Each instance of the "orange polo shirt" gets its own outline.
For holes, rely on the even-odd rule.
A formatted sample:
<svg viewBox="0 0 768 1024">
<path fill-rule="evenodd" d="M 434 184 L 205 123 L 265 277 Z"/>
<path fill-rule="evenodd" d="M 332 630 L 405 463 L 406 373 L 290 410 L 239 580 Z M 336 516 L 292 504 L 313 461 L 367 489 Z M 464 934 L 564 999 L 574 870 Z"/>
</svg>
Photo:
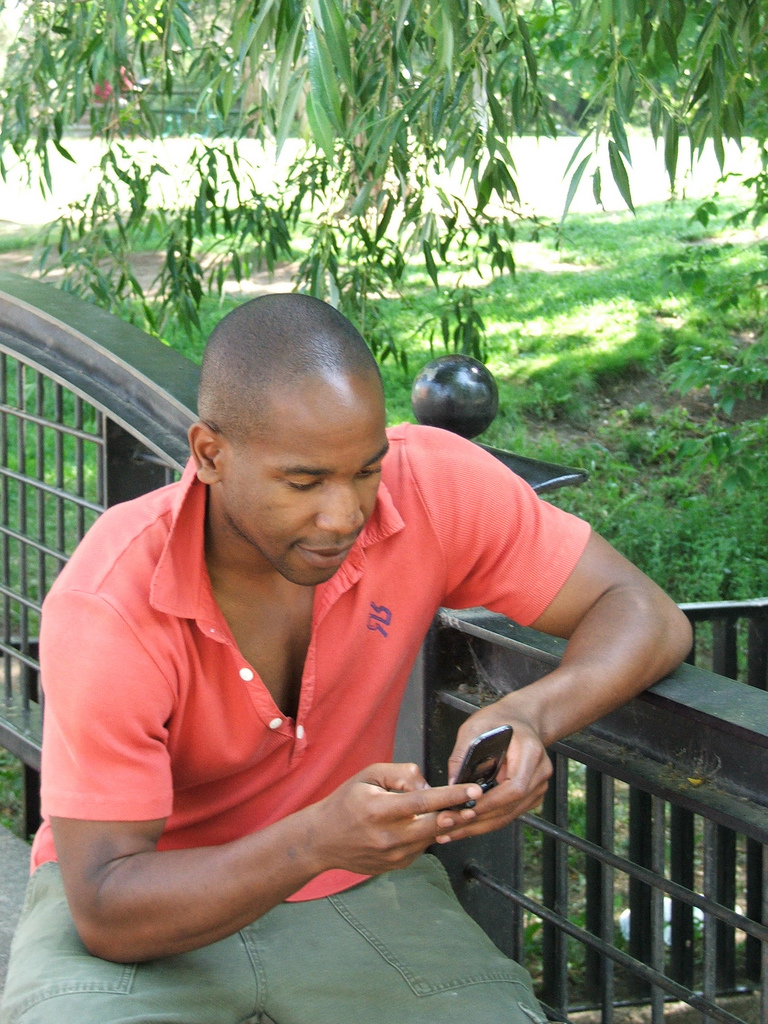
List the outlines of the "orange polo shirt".
<svg viewBox="0 0 768 1024">
<path fill-rule="evenodd" d="M 107 510 L 92 527 L 52 587 L 44 606 L 40 644 L 45 706 L 42 770 L 42 801 L 45 818 L 33 845 L 32 868 L 56 857 L 47 816 L 95 820 L 168 819 L 158 847 L 162 850 L 221 844 L 248 834 L 319 800 L 365 766 L 391 760 L 398 711 L 411 666 L 437 608 L 485 605 L 526 625 L 536 619 L 558 593 L 587 544 L 589 525 L 540 500 L 525 483 L 474 444 L 437 429 L 405 425 L 389 430 L 390 445 L 374 512 L 338 572 L 315 590 L 312 627 L 296 720 L 284 715 L 237 646 L 214 598 L 204 558 L 205 489 L 190 462 L 180 482 Z M 318 876 L 291 898 L 311 899 L 337 892 L 362 880 L 360 875 L 337 869 Z"/>
</svg>

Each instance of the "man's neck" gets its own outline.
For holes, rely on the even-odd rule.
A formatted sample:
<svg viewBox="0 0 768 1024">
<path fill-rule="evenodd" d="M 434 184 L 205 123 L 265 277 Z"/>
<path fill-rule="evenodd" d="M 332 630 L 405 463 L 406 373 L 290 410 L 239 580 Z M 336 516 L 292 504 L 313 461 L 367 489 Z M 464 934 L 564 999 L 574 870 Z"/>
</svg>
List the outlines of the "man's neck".
<svg viewBox="0 0 768 1024">
<path fill-rule="evenodd" d="M 297 714 L 304 663 L 310 642 L 314 587 L 295 584 L 286 579 L 270 566 L 270 571 L 253 572 L 248 564 L 229 558 L 220 560 L 206 557 L 214 597 L 224 617 L 241 654 L 257 673 L 279 709 L 286 715 L 293 717 Z"/>
</svg>

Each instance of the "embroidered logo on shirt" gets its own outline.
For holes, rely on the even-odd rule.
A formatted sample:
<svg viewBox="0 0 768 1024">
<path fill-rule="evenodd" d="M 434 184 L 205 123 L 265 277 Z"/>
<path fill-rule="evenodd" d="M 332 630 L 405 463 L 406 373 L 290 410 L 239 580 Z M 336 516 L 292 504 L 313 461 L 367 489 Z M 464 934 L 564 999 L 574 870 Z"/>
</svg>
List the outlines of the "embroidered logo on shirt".
<svg viewBox="0 0 768 1024">
<path fill-rule="evenodd" d="M 367 627 L 370 630 L 379 632 L 382 636 L 387 637 L 388 633 L 386 627 L 390 626 L 392 619 L 392 613 L 390 609 L 384 606 L 379 606 L 372 602 L 369 603 L 372 611 L 369 615 Z"/>
</svg>

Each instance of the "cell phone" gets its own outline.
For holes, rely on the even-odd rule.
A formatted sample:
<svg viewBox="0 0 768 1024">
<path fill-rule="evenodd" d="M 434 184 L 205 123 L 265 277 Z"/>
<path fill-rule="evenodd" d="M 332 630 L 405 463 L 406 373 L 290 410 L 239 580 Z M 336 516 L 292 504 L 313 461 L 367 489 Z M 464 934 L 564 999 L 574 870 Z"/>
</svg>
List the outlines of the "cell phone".
<svg viewBox="0 0 768 1024">
<path fill-rule="evenodd" d="M 477 783 L 485 793 L 496 784 L 496 779 L 512 737 L 514 729 L 509 725 L 505 725 L 484 733 L 475 738 L 468 748 L 456 779 L 456 783 Z M 474 801 L 468 801 L 464 806 L 474 806 Z"/>
</svg>

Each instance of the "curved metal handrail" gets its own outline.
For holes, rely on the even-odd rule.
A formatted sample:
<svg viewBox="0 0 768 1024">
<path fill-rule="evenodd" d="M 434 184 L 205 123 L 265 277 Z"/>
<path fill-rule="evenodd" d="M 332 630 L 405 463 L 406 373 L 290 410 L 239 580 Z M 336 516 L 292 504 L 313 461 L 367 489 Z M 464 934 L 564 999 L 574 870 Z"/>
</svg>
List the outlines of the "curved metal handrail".
<svg viewBox="0 0 768 1024">
<path fill-rule="evenodd" d="M 169 347 L 130 324 L 71 295 L 40 282 L 0 272 L 0 349 L 11 355 L 17 355 L 102 411 L 176 469 L 182 469 L 188 457 L 187 430 L 196 417 L 196 394 L 200 367 Z"/>
</svg>

